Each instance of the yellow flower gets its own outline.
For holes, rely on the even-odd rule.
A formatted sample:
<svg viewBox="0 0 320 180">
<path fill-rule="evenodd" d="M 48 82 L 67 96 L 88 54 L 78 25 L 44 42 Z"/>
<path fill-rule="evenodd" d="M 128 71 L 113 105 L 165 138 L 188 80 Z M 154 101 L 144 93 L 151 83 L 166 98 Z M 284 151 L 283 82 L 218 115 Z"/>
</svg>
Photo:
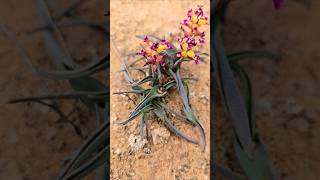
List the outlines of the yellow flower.
<svg viewBox="0 0 320 180">
<path fill-rule="evenodd" d="M 191 20 L 191 22 L 196 23 L 197 23 L 198 19 L 196 15 L 192 15 Z"/>
<path fill-rule="evenodd" d="M 182 57 L 186 58 L 188 56 L 186 51 L 182 51 L 181 54 Z"/>
<path fill-rule="evenodd" d="M 186 51 L 188 47 L 188 44 L 185 42 L 184 41 L 181 45 L 182 50 Z"/>
<path fill-rule="evenodd" d="M 167 46 L 162 44 L 159 44 L 158 48 L 155 50 L 159 53 L 160 53 L 168 48 L 167 47 Z"/>
<path fill-rule="evenodd" d="M 198 21 L 198 25 L 201 25 L 199 26 L 203 25 L 208 24 L 208 21 L 205 19 L 201 19 Z"/>
<path fill-rule="evenodd" d="M 188 52 L 187 50 L 187 56 L 193 59 L 195 56 L 195 54 L 193 50 L 189 50 Z"/>
</svg>

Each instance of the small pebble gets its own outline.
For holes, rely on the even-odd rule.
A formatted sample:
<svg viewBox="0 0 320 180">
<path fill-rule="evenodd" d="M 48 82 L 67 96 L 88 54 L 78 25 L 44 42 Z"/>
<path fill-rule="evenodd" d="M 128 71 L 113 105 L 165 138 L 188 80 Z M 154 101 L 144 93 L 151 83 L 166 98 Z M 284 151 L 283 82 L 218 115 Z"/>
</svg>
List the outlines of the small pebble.
<svg viewBox="0 0 320 180">
<path fill-rule="evenodd" d="M 144 153 L 146 154 L 150 154 L 151 153 L 151 149 L 149 148 L 144 148 Z"/>
</svg>

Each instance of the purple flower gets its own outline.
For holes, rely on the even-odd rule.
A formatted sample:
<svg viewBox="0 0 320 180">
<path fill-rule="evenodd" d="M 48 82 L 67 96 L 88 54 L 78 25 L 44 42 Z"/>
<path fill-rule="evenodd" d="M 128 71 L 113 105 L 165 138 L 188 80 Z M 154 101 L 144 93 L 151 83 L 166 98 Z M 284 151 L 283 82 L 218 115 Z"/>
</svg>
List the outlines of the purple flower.
<svg viewBox="0 0 320 180">
<path fill-rule="evenodd" d="M 145 57 L 146 57 L 146 53 L 144 49 L 143 49 L 139 52 L 135 54 L 140 55 L 141 55 Z"/>
<path fill-rule="evenodd" d="M 200 58 L 197 54 L 194 58 L 195 64 L 199 64 Z"/>
<path fill-rule="evenodd" d="M 198 17 L 202 17 L 204 13 L 202 9 L 202 6 L 198 5 L 198 8 L 195 12 L 195 13 Z"/>
<path fill-rule="evenodd" d="M 187 16 L 187 17 L 191 18 L 192 14 L 192 9 L 190 9 L 189 11 L 188 9 Z"/>
<path fill-rule="evenodd" d="M 153 63 L 156 63 L 157 57 L 155 54 L 152 59 Z"/>
<path fill-rule="evenodd" d="M 274 8 L 278 10 L 279 9 L 283 7 L 284 1 L 285 0 L 273 0 Z"/>
<path fill-rule="evenodd" d="M 205 43 L 205 39 L 204 38 L 200 38 L 199 41 L 200 44 L 204 44 Z"/>
<path fill-rule="evenodd" d="M 166 42 L 166 45 L 168 49 L 173 49 L 172 45 L 168 42 Z"/>
<path fill-rule="evenodd" d="M 188 23 L 188 19 L 185 19 L 180 22 L 182 25 L 187 25 Z"/>
<path fill-rule="evenodd" d="M 205 32 L 202 32 L 200 35 L 201 38 L 204 38 L 205 36 Z"/>
<path fill-rule="evenodd" d="M 152 50 L 156 50 L 158 47 L 158 43 L 154 43 L 156 44 L 152 44 L 152 46 L 150 47 Z"/>
<path fill-rule="evenodd" d="M 148 42 L 149 40 L 148 36 L 145 36 L 144 38 L 144 42 Z"/>
<path fill-rule="evenodd" d="M 160 61 L 160 65 L 163 66 L 165 66 L 165 61 Z"/>
</svg>

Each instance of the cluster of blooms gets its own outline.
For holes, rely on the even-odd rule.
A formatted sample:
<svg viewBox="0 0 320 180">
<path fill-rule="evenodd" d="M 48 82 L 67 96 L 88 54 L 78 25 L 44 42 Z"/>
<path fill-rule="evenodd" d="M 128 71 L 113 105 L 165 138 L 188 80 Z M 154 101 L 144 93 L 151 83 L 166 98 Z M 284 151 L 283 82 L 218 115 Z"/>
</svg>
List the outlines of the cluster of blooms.
<svg viewBox="0 0 320 180">
<path fill-rule="evenodd" d="M 194 60 L 196 64 L 198 64 L 200 59 L 199 55 L 195 53 L 195 49 L 197 46 L 197 44 L 203 44 L 205 41 L 205 34 L 204 32 L 200 32 L 199 29 L 202 25 L 207 25 L 208 23 L 208 18 L 205 16 L 201 6 L 198 6 L 198 9 L 194 11 L 190 9 L 187 14 L 187 18 L 181 21 L 181 29 L 183 32 L 183 37 L 179 38 L 178 41 L 180 44 L 181 51 L 177 53 L 177 57 L 190 58 Z"/>
<path fill-rule="evenodd" d="M 146 62 L 145 65 L 150 64 L 151 64 L 153 69 L 155 70 L 157 68 L 157 64 L 164 66 L 165 64 L 164 56 L 162 52 L 169 49 L 172 49 L 172 47 L 170 43 L 164 39 L 163 39 L 159 42 L 152 42 L 147 35 L 146 37 L 145 35 L 143 42 L 143 49 L 138 53 L 136 53 L 143 56 L 146 58 Z"/>
<path fill-rule="evenodd" d="M 197 48 L 197 44 L 203 44 L 205 41 L 204 37 L 206 33 L 198 31 L 200 26 L 208 24 L 208 18 L 204 14 L 200 5 L 194 13 L 192 9 L 188 11 L 187 16 L 188 17 L 181 22 L 181 28 L 183 32 L 183 37 L 177 38 L 180 45 L 180 51 L 175 55 L 179 58 L 186 58 L 193 59 L 197 65 L 200 59 L 199 55 L 195 51 L 196 46 Z M 160 41 L 154 42 L 147 36 L 145 36 L 142 44 L 143 48 L 138 54 L 144 56 L 146 59 L 146 65 L 151 63 L 153 70 L 156 70 L 158 64 L 165 67 L 165 59 L 163 51 L 173 48 L 167 40 L 163 39 Z"/>
</svg>

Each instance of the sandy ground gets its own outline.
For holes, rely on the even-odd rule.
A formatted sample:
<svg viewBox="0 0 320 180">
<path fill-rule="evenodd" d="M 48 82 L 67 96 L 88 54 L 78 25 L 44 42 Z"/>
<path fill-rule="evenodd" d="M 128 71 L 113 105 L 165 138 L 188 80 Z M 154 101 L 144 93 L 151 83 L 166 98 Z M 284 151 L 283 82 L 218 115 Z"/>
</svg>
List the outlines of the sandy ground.
<svg viewBox="0 0 320 180">
<path fill-rule="evenodd" d="M 29 67 L 24 64 L 20 57 L 7 39 L 0 35 L 0 116 L 0 180 L 33 180 L 54 179 L 62 168 L 64 160 L 68 156 L 85 140 L 75 133 L 74 129 L 67 124 L 62 122 L 60 117 L 55 112 L 48 108 L 34 103 L 25 104 L 9 105 L 3 104 L 8 100 L 18 96 L 42 95 L 49 92 L 45 87 L 42 81 L 31 73 Z M 35 1 L 31 0 L 22 1 L 18 0 L 9 1 L 0 0 L 0 22 L 5 24 L 16 34 L 18 39 L 26 49 L 34 64 L 39 67 L 53 70 L 57 68 L 51 63 L 42 42 L 42 37 L 38 34 L 28 35 L 27 32 L 38 27 L 38 17 Z M 104 40 L 103 34 L 87 28 L 64 28 L 63 31 L 67 46 L 72 56 L 80 63 L 87 63 L 98 56 L 105 54 L 106 44 Z M 86 136 L 97 126 L 97 121 L 94 113 L 88 113 L 87 109 L 79 102 L 66 100 L 59 103 L 62 107 L 63 111 L 68 117 L 67 121 L 72 121 L 77 124 Z M 97 20 L 102 20 L 103 18 L 105 3 L 101 0 L 85 3 L 76 13 Z M 70 91 L 68 84 L 60 81 L 48 81 L 49 90 L 59 92 Z M 55 1 L 57 6 L 64 7 L 72 1 L 69 0 Z M 88 177 L 88 179 L 93 179 L 95 175 Z"/>
<path fill-rule="evenodd" d="M 312 5 L 309 9 L 291 1 L 286 1 L 285 7 L 279 11 L 273 10 L 271 1 L 258 1 L 242 0 L 233 2 L 230 7 L 224 32 L 224 43 L 228 51 L 251 48 L 266 48 L 282 55 L 282 59 L 278 61 L 264 59 L 260 60 L 251 59 L 244 62 L 252 80 L 255 99 L 258 131 L 263 141 L 267 146 L 274 165 L 275 172 L 281 180 L 319 180 L 320 155 L 318 154 L 320 146 L 319 120 L 320 116 L 319 86 L 320 76 L 319 69 L 320 65 L 319 56 L 320 58 L 319 34 L 320 26 L 318 22 L 320 15 L 320 3 L 312 0 Z M 211 131 L 215 132 L 215 156 L 218 162 L 238 172 L 242 172 L 233 151 L 232 144 L 232 135 L 230 122 L 225 117 L 219 104 L 217 127 Z"/>
<path fill-rule="evenodd" d="M 162 122 L 159 122 L 154 116 L 149 116 L 148 120 L 150 124 L 150 131 L 153 137 L 148 139 L 147 145 L 135 150 L 129 143 L 130 139 L 139 136 L 139 121 L 137 119 L 125 126 L 111 124 L 111 179 L 117 180 L 128 179 L 146 180 L 153 179 L 163 180 L 178 179 L 195 179 L 202 180 L 209 179 L 209 151 L 210 117 L 209 113 L 210 109 L 209 97 L 210 93 L 210 68 L 208 63 L 203 63 L 196 65 L 192 62 L 183 65 L 183 74 L 192 75 L 200 80 L 190 84 L 190 92 L 192 92 L 191 103 L 203 126 L 207 135 L 206 139 L 207 147 L 203 153 L 199 146 L 187 142 L 176 136 L 167 130 Z M 111 0 L 111 36 L 112 40 L 111 49 L 111 75 L 110 79 L 111 93 L 130 89 L 126 85 L 122 74 L 117 72 L 120 68 L 124 55 L 133 52 L 138 52 L 140 40 L 135 37 L 137 35 L 150 34 L 154 33 L 161 37 L 164 35 L 168 36 L 169 32 L 176 33 L 179 31 L 179 21 L 184 18 L 188 9 L 194 8 L 199 4 L 204 5 L 206 14 L 209 14 L 209 1 L 181 1 L 177 0 L 155 1 L 136 1 L 134 2 L 126 0 Z M 134 106 L 126 97 L 115 95 L 111 95 L 111 121 L 123 119 L 127 117 Z M 173 122 L 178 128 L 192 137 L 198 138 L 198 134 L 195 128 L 173 118 Z M 181 110 L 180 98 L 177 93 L 170 96 L 170 106 L 179 111 Z M 209 42 L 207 42 L 204 52 L 209 52 Z M 209 26 L 205 30 L 209 35 Z"/>
</svg>

